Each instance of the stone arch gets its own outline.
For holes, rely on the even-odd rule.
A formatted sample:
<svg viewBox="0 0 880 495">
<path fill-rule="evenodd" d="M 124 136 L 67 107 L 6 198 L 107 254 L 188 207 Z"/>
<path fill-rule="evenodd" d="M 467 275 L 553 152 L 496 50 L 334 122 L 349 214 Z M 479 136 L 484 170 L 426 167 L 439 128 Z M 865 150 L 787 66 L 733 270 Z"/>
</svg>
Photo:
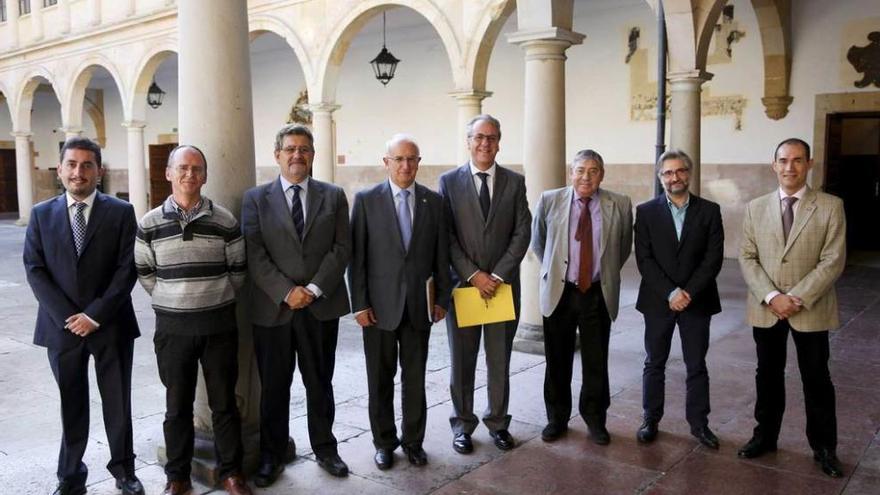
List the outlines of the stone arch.
<svg viewBox="0 0 880 495">
<path fill-rule="evenodd" d="M 141 59 L 134 72 L 128 95 L 124 100 L 124 118 L 128 121 L 146 121 L 146 96 L 154 75 L 161 64 L 170 55 L 179 53 L 179 47 L 175 41 L 168 40 L 151 48 Z"/>
<path fill-rule="evenodd" d="M 305 46 L 291 27 L 278 17 L 270 15 L 261 14 L 249 18 L 249 31 L 250 41 L 252 41 L 261 34 L 268 32 L 275 34 L 282 38 L 293 51 L 305 76 L 305 80 L 309 81 L 313 80 L 313 63 Z"/>
<path fill-rule="evenodd" d="M 787 115 L 789 106 L 793 100 L 789 93 L 789 89 L 791 65 L 791 35 L 790 4 L 789 0 L 750 0 L 756 15 L 761 36 L 764 64 L 764 96 L 761 100 L 765 107 L 765 112 L 768 117 L 775 120 L 781 119 Z"/>
<path fill-rule="evenodd" d="M 84 107 L 86 90 L 91 80 L 94 68 L 99 67 L 107 71 L 113 79 L 122 101 L 125 101 L 125 90 L 118 69 L 108 58 L 100 54 L 91 54 L 81 62 L 73 72 L 74 77 L 70 80 L 70 84 L 64 94 L 64 101 L 62 101 L 62 122 L 65 127 L 75 129 L 82 128 L 82 116 Z"/>
<path fill-rule="evenodd" d="M 426 19 L 441 39 L 449 60 L 455 86 L 460 87 L 466 84 L 462 63 L 459 41 L 451 24 L 445 14 L 430 0 L 365 0 L 361 2 L 338 22 L 325 39 L 332 40 L 323 47 L 315 73 L 315 78 L 309 84 L 309 95 L 319 95 L 314 99 L 314 103 L 335 101 L 335 93 L 342 62 L 352 40 L 368 21 L 389 7 L 403 6 L 413 10 Z"/>
<path fill-rule="evenodd" d="M 34 92 L 41 83 L 40 78 L 49 83 L 53 90 L 57 99 L 61 102 L 61 97 L 58 92 L 56 82 L 56 77 L 46 68 L 41 65 L 28 71 L 22 79 L 13 99 L 15 105 L 10 105 L 10 110 L 14 109 L 12 114 L 13 128 L 16 132 L 31 132 L 31 113 L 33 102 Z"/>
<path fill-rule="evenodd" d="M 480 41 L 469 48 L 464 55 L 465 68 L 470 86 L 462 89 L 472 89 L 476 91 L 485 91 L 488 68 L 491 55 L 500 33 L 506 22 L 516 9 L 516 0 L 505 0 L 486 9 L 480 18 L 474 31 L 478 35 L 473 38 Z"/>
<path fill-rule="evenodd" d="M 727 0 L 664 0 L 664 11 L 667 28 L 667 40 L 669 63 L 669 73 L 680 72 L 701 71 L 705 70 L 709 47 L 716 23 Z M 656 1 L 652 0 L 647 0 L 656 13 L 657 8 Z"/>
</svg>

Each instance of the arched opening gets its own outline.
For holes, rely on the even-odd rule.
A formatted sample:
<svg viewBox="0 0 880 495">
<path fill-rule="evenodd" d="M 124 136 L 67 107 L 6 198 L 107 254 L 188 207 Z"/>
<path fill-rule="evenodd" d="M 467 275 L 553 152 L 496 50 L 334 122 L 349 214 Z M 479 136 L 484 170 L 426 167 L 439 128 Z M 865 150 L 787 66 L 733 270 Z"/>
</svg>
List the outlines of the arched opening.
<svg viewBox="0 0 880 495">
<path fill-rule="evenodd" d="M 15 143 L 12 137 L 13 126 L 7 93 L 4 88 L 0 88 L 0 218 L 17 218 L 18 206 L 15 147 Z"/>
<path fill-rule="evenodd" d="M 60 148 L 65 139 L 62 121 L 61 104 L 54 87 L 47 73 L 28 78 L 24 84 L 17 107 L 18 117 L 16 121 L 18 131 L 31 133 L 30 137 L 33 190 L 33 203 L 42 201 L 62 192 L 63 188 L 57 177 L 57 168 Z"/>
</svg>

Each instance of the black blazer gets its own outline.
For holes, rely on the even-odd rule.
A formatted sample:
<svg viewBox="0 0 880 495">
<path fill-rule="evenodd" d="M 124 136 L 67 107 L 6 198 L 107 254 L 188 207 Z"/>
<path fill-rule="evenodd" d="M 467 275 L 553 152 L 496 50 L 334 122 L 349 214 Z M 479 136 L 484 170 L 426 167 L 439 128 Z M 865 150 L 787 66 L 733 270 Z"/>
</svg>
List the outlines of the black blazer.
<svg viewBox="0 0 880 495">
<path fill-rule="evenodd" d="M 430 328 L 430 323 L 425 289 L 427 278 L 434 276 L 435 304 L 448 309 L 451 290 L 448 231 L 445 223 L 441 196 L 419 184 L 415 186 L 413 227 L 409 250 L 404 249 L 390 184 L 387 180 L 369 189 L 356 194 L 351 219 L 352 228 L 353 254 L 349 270 L 349 278 L 353 313 L 372 307 L 378 321 L 377 328 L 393 331 L 400 325 L 405 302 L 410 322 L 418 328 Z"/>
<path fill-rule="evenodd" d="M 33 209 L 27 229 L 23 257 L 27 279 L 39 304 L 33 344 L 54 349 L 67 349 L 78 344 L 83 339 L 64 329 L 65 319 L 74 314 L 83 312 L 100 324 L 100 328 L 85 338 L 95 342 L 137 338 L 140 334 L 130 295 L 136 276 L 133 254 L 136 226 L 134 210 L 130 204 L 98 192 L 89 217 L 82 255 L 77 259 L 67 206 L 66 193 L 36 205 Z"/>
<path fill-rule="evenodd" d="M 671 312 L 667 296 L 678 286 L 691 294 L 692 301 L 685 311 L 703 315 L 712 315 L 721 312 L 720 300 L 715 279 L 720 271 L 723 260 L 724 233 L 719 205 L 691 194 L 680 241 L 676 237 L 674 222 L 668 207 L 666 194 L 663 194 L 636 207 L 635 248 L 637 265 L 642 277 L 636 305 L 636 309 L 644 314 L 661 315 Z"/>
</svg>

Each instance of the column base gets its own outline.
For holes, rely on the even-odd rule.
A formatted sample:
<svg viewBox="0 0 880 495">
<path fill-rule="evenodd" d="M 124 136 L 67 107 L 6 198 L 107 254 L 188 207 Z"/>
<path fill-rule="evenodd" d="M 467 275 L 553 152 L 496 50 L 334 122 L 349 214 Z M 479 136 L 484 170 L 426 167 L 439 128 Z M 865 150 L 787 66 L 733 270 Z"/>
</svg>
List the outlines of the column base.
<svg viewBox="0 0 880 495">
<path fill-rule="evenodd" d="M 191 469 L 191 475 L 194 480 L 206 486 L 213 487 L 219 486 L 221 482 L 216 465 L 215 447 L 213 438 L 209 433 L 196 431 Z M 260 436 L 258 431 L 250 434 L 243 435 L 243 445 L 244 455 L 242 463 L 243 474 L 248 478 L 257 471 L 260 459 Z M 164 466 L 167 462 L 167 454 L 165 445 L 160 445 L 157 449 L 157 458 L 160 464 Z"/>
<path fill-rule="evenodd" d="M 544 339 L 543 326 L 520 322 L 518 328 L 516 336 L 513 343 L 513 349 L 517 351 L 531 354 L 544 355 Z"/>
</svg>

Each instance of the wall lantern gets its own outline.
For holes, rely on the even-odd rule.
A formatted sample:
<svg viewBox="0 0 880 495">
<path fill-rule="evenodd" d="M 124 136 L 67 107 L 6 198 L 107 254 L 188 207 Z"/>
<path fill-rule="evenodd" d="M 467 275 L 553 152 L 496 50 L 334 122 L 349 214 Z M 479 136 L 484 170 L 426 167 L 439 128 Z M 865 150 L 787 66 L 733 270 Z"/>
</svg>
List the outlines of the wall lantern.
<svg viewBox="0 0 880 495">
<path fill-rule="evenodd" d="M 167 93 L 161 89 L 156 83 L 154 79 L 147 93 L 147 103 L 151 108 L 155 109 L 161 106 L 163 101 L 164 95 Z"/>
<path fill-rule="evenodd" d="M 387 85 L 394 76 L 396 68 L 400 60 L 395 57 L 387 50 L 385 40 L 385 24 L 386 22 L 385 13 L 383 10 L 383 45 L 379 54 L 369 63 L 372 65 L 375 76 L 383 85 Z"/>
</svg>

